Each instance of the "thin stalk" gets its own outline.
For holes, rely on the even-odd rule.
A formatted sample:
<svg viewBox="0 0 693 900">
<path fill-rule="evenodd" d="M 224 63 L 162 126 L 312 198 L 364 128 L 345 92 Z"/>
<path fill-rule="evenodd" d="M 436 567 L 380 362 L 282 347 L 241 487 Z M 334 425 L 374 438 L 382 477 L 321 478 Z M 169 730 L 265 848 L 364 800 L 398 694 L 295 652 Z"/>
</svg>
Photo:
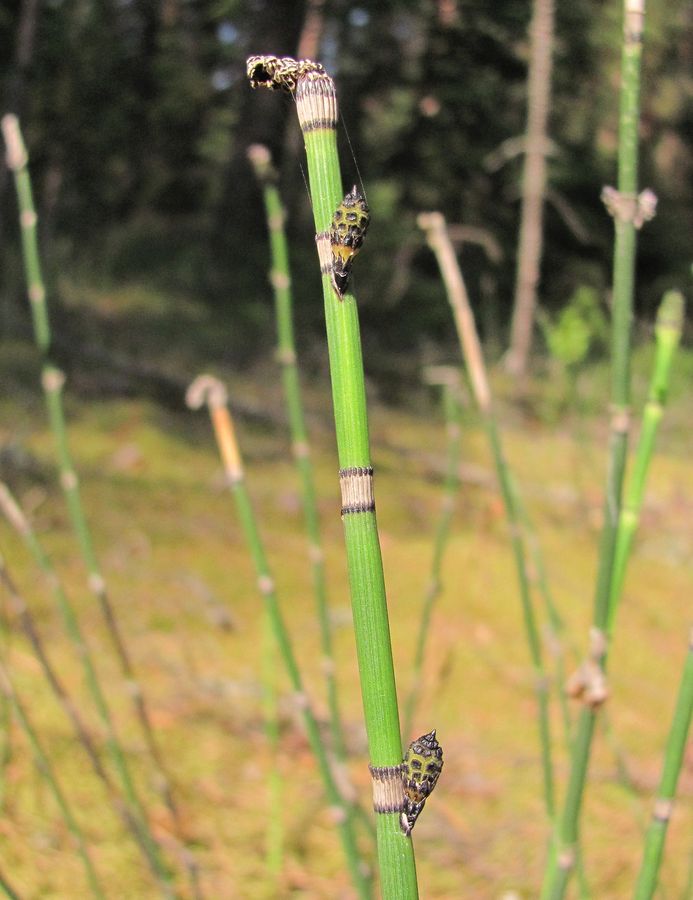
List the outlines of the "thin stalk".
<svg viewBox="0 0 693 900">
<path fill-rule="evenodd" d="M 693 894 L 693 849 L 690 850 L 688 858 L 688 872 L 686 882 L 683 893 L 681 895 L 681 900 L 688 900 Z"/>
<path fill-rule="evenodd" d="M 274 890 L 279 891 L 279 877 L 283 864 L 283 835 L 282 798 L 284 791 L 284 784 L 279 766 L 280 753 L 279 740 L 280 736 L 276 662 L 276 649 L 269 612 L 265 608 L 263 618 L 262 655 L 262 691 L 264 728 L 271 759 L 268 781 L 268 818 L 265 839 L 265 858 L 266 868 L 273 882 Z"/>
<path fill-rule="evenodd" d="M 90 856 L 83 832 L 59 783 L 49 760 L 40 742 L 37 734 L 26 712 L 15 691 L 3 662 L 0 662 L 0 690 L 12 705 L 21 728 L 29 742 L 37 767 L 45 779 L 75 844 L 76 849 L 83 863 L 92 896 L 104 900 L 106 896 Z M 10 887 L 2 878 L 2 887 L 8 897 L 18 897 Z"/>
<path fill-rule="evenodd" d="M 11 721 L 12 709 L 11 703 L 3 694 L 0 698 L 0 814 L 4 811 L 7 798 L 8 782 L 8 767 L 12 757 L 13 751 Z M 8 651 L 7 630 L 3 626 L 0 630 L 0 660 L 6 660 Z M 6 612 L 3 607 L 0 611 L 0 622 L 4 622 Z"/>
<path fill-rule="evenodd" d="M 590 656 L 585 672 L 588 676 L 579 687 L 584 702 L 577 722 L 567 790 L 555 837 L 555 846 L 548 859 L 541 896 L 542 900 L 561 900 L 564 896 L 574 867 L 582 805 L 596 718 L 601 704 L 606 697 L 604 675 L 608 650 L 607 631 L 618 527 L 620 518 L 629 429 L 631 329 L 638 206 L 637 189 L 640 70 L 644 16 L 644 0 L 624 0 L 624 32 L 621 72 L 617 202 L 612 205 L 615 223 L 613 283 L 611 411 L 609 453 L 602 529 L 595 594 Z"/>
<path fill-rule="evenodd" d="M 651 900 L 657 887 L 658 877 L 669 822 L 671 817 L 678 778 L 682 767 L 693 710 L 693 629 L 689 636 L 689 645 L 665 752 L 662 774 L 652 820 L 646 835 L 642 863 L 634 894 L 634 900 Z"/>
<path fill-rule="evenodd" d="M 72 725 L 78 741 L 84 750 L 96 775 L 103 785 L 115 811 L 137 843 L 161 889 L 162 895 L 168 899 L 174 896 L 168 883 L 169 874 L 160 856 L 159 849 L 148 829 L 144 828 L 140 820 L 134 818 L 128 808 L 123 805 L 108 773 L 104 767 L 93 739 L 75 702 L 68 692 L 50 660 L 30 609 L 18 591 L 0 553 L 0 582 L 6 590 L 12 612 L 16 617 L 37 658 L 42 672 L 62 710 Z"/>
<path fill-rule="evenodd" d="M 402 754 L 399 718 L 386 595 L 373 492 L 373 471 L 370 455 L 365 385 L 357 307 L 351 289 L 338 296 L 332 282 L 333 265 L 329 234 L 335 212 L 344 197 L 336 143 L 337 97 L 333 80 L 321 70 L 298 73 L 295 95 L 298 118 L 304 138 L 323 292 L 342 502 L 342 514 L 362 700 L 371 766 L 376 773 L 395 772 L 401 764 Z M 413 843 L 401 830 L 399 810 L 377 799 L 378 774 L 373 780 L 381 893 L 384 900 L 408 900 L 419 897 Z M 403 787 L 387 774 L 387 782 L 398 792 L 396 807 L 403 802 Z"/>
<path fill-rule="evenodd" d="M 9 701 L 3 696 L 0 700 L 0 739 L 1 743 L 0 748 L 0 813 L 4 808 L 7 795 L 7 769 L 12 756 L 11 730 L 10 726 L 11 716 L 11 707 Z"/>
<path fill-rule="evenodd" d="M 75 650 L 76 657 L 81 661 L 85 683 L 103 726 L 106 737 L 106 746 L 119 780 L 131 818 L 137 821 L 136 838 L 140 841 L 139 833 L 145 834 L 148 860 L 156 843 L 150 827 L 148 817 L 135 785 L 126 756 L 116 731 L 111 712 L 96 669 L 90 648 L 85 638 L 73 607 L 51 562 L 24 513 L 6 485 L 0 481 L 0 509 L 7 520 L 24 542 L 36 563 L 42 572 L 52 592 L 66 630 Z M 188 860 L 188 851 L 183 848 L 181 852 L 188 868 L 192 865 Z"/>
<path fill-rule="evenodd" d="M 535 677 L 544 795 L 547 814 L 551 820 L 554 815 L 554 782 L 550 727 L 548 679 L 544 665 L 542 648 L 531 591 L 525 538 L 521 509 L 503 449 L 495 414 L 481 346 L 476 329 L 463 277 L 448 234 L 444 217 L 439 212 L 419 215 L 418 221 L 439 264 L 456 325 L 471 389 L 480 413 L 489 443 L 510 530 L 511 543 L 519 586 L 525 632 Z"/>
<path fill-rule="evenodd" d="M 364 871 L 355 836 L 353 806 L 337 782 L 319 726 L 305 690 L 289 634 L 279 604 L 274 583 L 245 482 L 245 475 L 233 424 L 228 408 L 225 388 L 218 380 L 207 376 L 199 376 L 188 389 L 187 400 L 189 406 L 194 409 L 207 404 L 228 483 L 235 501 L 237 512 L 256 571 L 258 589 L 271 624 L 273 634 L 298 704 L 302 711 L 307 737 L 317 762 L 329 802 L 333 809 L 352 880 L 359 897 L 368 899 L 371 895 L 370 882 Z"/>
<path fill-rule="evenodd" d="M 454 507 L 454 501 L 460 485 L 459 468 L 462 440 L 461 419 L 462 413 L 461 390 L 458 370 L 446 366 L 441 372 L 436 366 L 436 372 L 428 377 L 429 383 L 439 384 L 442 389 L 442 402 L 448 441 L 446 470 L 440 514 L 435 534 L 430 576 L 423 603 L 412 670 L 412 684 L 404 706 L 403 744 L 413 737 L 413 720 L 421 689 L 421 675 L 434 604 L 442 590 L 441 573 L 443 558 L 447 544 Z"/>
<path fill-rule="evenodd" d="M 4 873 L 0 872 L 0 890 L 8 900 L 21 900 L 20 894 L 11 886 Z"/>
<path fill-rule="evenodd" d="M 533 570 L 533 580 L 543 600 L 547 618 L 548 633 L 547 640 L 550 655 L 554 660 L 556 693 L 560 709 L 566 748 L 570 751 L 572 723 L 568 700 L 564 687 L 566 679 L 565 670 L 566 645 L 568 637 L 563 620 L 558 610 L 550 587 L 543 556 L 535 530 L 520 496 L 516 495 L 518 507 L 526 537 Z"/>
<path fill-rule="evenodd" d="M 640 434 L 635 453 L 632 472 L 619 518 L 609 602 L 607 625 L 607 634 L 611 637 L 622 592 L 626 569 L 641 511 L 650 464 L 653 456 L 655 440 L 667 400 L 671 368 L 682 334 L 684 315 L 684 297 L 679 291 L 670 291 L 665 294 L 659 307 L 655 331 L 656 339 L 656 353 L 647 401 L 643 414 Z"/>
<path fill-rule="evenodd" d="M 167 806 L 179 838 L 183 832 L 171 786 L 154 732 L 145 698 L 135 672 L 112 605 L 94 547 L 91 532 L 84 512 L 78 478 L 69 448 L 65 415 L 62 400 L 62 389 L 66 378 L 51 359 L 52 338 L 37 239 L 37 219 L 28 167 L 28 157 L 16 116 L 8 113 L 0 121 L 7 149 L 7 163 L 14 176 L 20 211 L 20 220 L 24 267 L 36 345 L 41 358 L 42 370 L 41 380 L 51 427 L 54 437 L 60 471 L 60 482 L 65 498 L 69 516 L 88 575 L 88 586 L 98 603 L 122 672 L 156 772 L 157 785 Z"/>
<path fill-rule="evenodd" d="M 301 493 L 321 639 L 331 733 L 335 755 L 343 762 L 346 758 L 346 751 L 339 707 L 324 557 L 320 532 L 316 491 L 307 430 L 305 421 L 296 353 L 292 315 L 292 296 L 288 249 L 284 225 L 285 214 L 276 184 L 278 175 L 271 163 L 268 149 L 254 144 L 247 153 L 262 189 L 270 240 L 271 262 L 270 280 L 274 291 L 278 343 L 276 357 L 280 365 L 292 443 L 292 450 L 301 485 Z"/>
</svg>

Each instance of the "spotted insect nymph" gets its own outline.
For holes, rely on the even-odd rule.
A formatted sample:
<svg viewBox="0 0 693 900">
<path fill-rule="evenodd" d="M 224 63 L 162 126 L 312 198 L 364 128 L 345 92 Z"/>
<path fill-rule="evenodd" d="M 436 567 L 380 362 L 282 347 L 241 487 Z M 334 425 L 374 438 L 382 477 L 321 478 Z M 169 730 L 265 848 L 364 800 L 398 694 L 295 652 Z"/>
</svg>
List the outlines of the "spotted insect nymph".
<svg viewBox="0 0 693 900">
<path fill-rule="evenodd" d="M 329 233 L 332 261 L 332 269 L 331 273 L 333 288 L 341 301 L 347 291 L 354 257 L 359 252 L 370 223 L 369 209 L 365 199 L 355 186 L 346 195 L 335 211 Z"/>
<path fill-rule="evenodd" d="M 401 767 L 405 798 L 400 818 L 401 829 L 405 835 L 409 835 L 429 796 L 435 788 L 443 766 L 443 753 L 442 748 L 436 739 L 436 729 L 418 738 L 409 745 Z"/>
</svg>

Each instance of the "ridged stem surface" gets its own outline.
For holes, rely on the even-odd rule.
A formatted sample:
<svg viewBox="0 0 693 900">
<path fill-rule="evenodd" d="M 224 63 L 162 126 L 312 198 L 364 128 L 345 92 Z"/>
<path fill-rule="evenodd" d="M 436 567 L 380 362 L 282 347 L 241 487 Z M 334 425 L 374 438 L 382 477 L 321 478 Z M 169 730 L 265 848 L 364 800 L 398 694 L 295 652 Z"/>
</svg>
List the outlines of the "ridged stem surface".
<svg viewBox="0 0 693 900">
<path fill-rule="evenodd" d="M 296 91 L 296 105 L 305 143 L 310 189 L 321 268 L 338 458 L 341 471 L 367 470 L 371 468 L 365 385 L 357 307 L 353 291 L 347 290 L 341 299 L 333 288 L 329 267 L 323 255 L 334 213 L 344 197 L 336 143 L 337 101 L 334 83 L 329 76 L 311 74 L 299 79 Z M 399 718 L 385 586 L 375 508 L 344 513 L 343 521 L 361 691 L 371 766 L 392 767 L 401 764 L 402 754 Z M 376 825 L 381 894 L 384 900 L 411 900 L 419 896 L 412 840 L 401 831 L 398 812 L 377 813 Z"/>
</svg>

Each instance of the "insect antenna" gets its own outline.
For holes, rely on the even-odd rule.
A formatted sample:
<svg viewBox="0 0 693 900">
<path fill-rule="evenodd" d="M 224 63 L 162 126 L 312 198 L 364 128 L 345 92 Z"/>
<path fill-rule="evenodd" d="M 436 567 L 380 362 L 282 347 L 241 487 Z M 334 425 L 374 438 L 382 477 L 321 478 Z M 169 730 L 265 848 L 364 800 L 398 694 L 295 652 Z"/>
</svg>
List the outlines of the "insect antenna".
<svg viewBox="0 0 693 900">
<path fill-rule="evenodd" d="M 366 201 L 368 200 L 360 169 L 356 158 L 353 146 L 343 113 L 339 110 L 339 116 L 340 120 L 349 150 L 358 178 L 363 196 Z"/>
</svg>

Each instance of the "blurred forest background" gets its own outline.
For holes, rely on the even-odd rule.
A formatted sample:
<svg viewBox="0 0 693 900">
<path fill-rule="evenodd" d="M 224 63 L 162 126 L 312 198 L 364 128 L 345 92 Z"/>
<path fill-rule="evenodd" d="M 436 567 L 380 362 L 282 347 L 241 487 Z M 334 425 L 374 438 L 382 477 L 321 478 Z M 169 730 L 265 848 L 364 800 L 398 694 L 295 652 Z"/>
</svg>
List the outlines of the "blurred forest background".
<svg viewBox="0 0 693 900">
<path fill-rule="evenodd" d="M 301 170 L 302 143 L 289 97 L 250 92 L 245 75 L 245 58 L 255 52 L 318 57 L 337 80 L 343 121 L 345 180 L 364 183 L 372 213 L 372 230 L 359 264 L 358 295 L 366 347 L 377 341 L 378 353 L 369 355 L 369 374 L 385 378 L 396 364 L 399 380 L 426 358 L 431 346 L 455 347 L 436 265 L 415 225 L 419 211 L 440 209 L 463 240 L 463 265 L 489 352 L 504 350 L 512 310 L 526 112 L 529 3 L 511 0 L 484 2 L 234 2 L 230 0 L 17 0 L 3 3 L 0 24 L 3 109 L 18 113 L 28 146 L 50 283 L 60 291 L 59 275 L 94 284 L 142 281 L 234 313 L 225 349 L 239 363 L 267 350 L 273 335 L 267 268 L 266 230 L 259 192 L 245 155 L 249 143 L 266 142 L 282 172 L 282 189 L 289 216 L 300 345 L 306 349 L 324 332 L 307 191 Z M 578 0 L 557 5 L 541 303 L 550 310 L 564 307 L 579 287 L 593 287 L 605 305 L 611 270 L 612 222 L 600 200 L 601 187 L 614 181 L 621 12 L 619 3 Z M 649 4 L 643 79 L 641 184 L 655 189 L 660 206 L 639 247 L 636 314 L 649 321 L 664 288 L 687 285 L 693 215 L 693 12 L 687 0 Z M 7 338 L 29 328 L 17 253 L 16 206 L 10 179 L 4 169 L 0 180 L 3 248 L 2 331 Z M 64 345 L 85 344 L 86 310 L 82 309 Z"/>
</svg>

